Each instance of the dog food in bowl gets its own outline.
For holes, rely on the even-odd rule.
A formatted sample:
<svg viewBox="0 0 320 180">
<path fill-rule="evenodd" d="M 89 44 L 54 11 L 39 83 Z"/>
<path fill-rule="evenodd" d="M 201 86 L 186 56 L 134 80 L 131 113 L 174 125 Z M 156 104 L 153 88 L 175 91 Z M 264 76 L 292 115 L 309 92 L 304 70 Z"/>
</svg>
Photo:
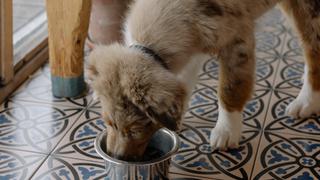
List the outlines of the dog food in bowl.
<svg viewBox="0 0 320 180">
<path fill-rule="evenodd" d="M 157 158 L 160 157 L 164 156 L 165 154 L 164 152 L 156 148 L 152 147 L 149 147 L 149 145 L 146 149 L 146 151 L 144 155 L 143 156 L 143 161 L 152 161 L 152 160 Z"/>
<path fill-rule="evenodd" d="M 97 152 L 105 161 L 107 177 L 104 179 L 117 180 L 136 180 L 140 179 L 145 180 L 158 180 L 167 179 L 170 162 L 171 157 L 178 151 L 179 145 L 179 139 L 177 135 L 173 132 L 167 129 L 163 128 L 156 132 L 151 139 L 148 145 L 142 161 L 137 162 L 129 161 L 124 161 L 116 159 L 108 155 L 105 150 L 105 147 L 107 132 L 106 130 L 98 135 L 95 141 L 95 148 Z"/>
</svg>

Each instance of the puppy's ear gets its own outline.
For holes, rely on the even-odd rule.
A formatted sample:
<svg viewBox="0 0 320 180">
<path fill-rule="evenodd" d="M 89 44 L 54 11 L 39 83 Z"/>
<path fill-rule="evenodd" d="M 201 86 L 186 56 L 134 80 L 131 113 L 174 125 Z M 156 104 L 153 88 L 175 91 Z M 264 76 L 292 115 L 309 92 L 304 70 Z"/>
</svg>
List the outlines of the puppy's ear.
<svg viewBox="0 0 320 180">
<path fill-rule="evenodd" d="M 134 93 L 135 94 L 129 97 L 133 98 L 132 102 L 153 122 L 174 131 L 178 130 L 180 125 L 186 103 L 186 90 L 183 84 L 176 80 L 172 82 L 172 79 L 167 82 L 152 81 L 147 87 L 149 88 L 143 88 L 138 91 L 135 89 Z"/>
<path fill-rule="evenodd" d="M 154 121 L 156 121 L 165 127 L 166 127 L 171 130 L 175 131 L 179 129 L 182 117 L 183 117 L 184 113 L 186 93 L 186 90 L 182 83 L 178 81 L 177 80 L 173 87 L 168 88 L 168 87 L 163 86 L 163 88 L 158 90 L 161 91 L 162 89 L 162 92 L 149 94 L 150 97 L 145 97 L 147 98 L 149 102 L 149 106 L 146 111 L 148 117 Z"/>
<path fill-rule="evenodd" d="M 163 126 L 173 131 L 174 131 L 178 130 L 181 117 L 181 113 L 179 107 L 171 107 L 172 110 L 170 111 L 175 111 L 175 113 L 165 112 L 161 112 L 157 111 L 157 109 L 152 107 L 148 107 L 146 110 L 146 116 L 156 123 L 160 123 Z"/>
</svg>

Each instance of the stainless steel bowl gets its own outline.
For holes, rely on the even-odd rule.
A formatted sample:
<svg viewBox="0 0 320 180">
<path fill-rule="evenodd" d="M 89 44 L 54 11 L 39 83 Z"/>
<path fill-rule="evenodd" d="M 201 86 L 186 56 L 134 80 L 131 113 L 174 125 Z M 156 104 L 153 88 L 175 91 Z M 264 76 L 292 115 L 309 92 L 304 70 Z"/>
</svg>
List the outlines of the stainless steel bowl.
<svg viewBox="0 0 320 180">
<path fill-rule="evenodd" d="M 153 136 L 148 146 L 148 149 L 155 149 L 163 153 L 160 157 L 156 157 L 156 158 L 145 161 L 135 162 L 131 162 L 119 160 L 111 157 L 105 153 L 107 130 L 104 131 L 98 135 L 95 141 L 95 148 L 97 152 L 105 161 L 107 176 L 105 179 L 109 180 L 157 180 L 168 179 L 168 169 L 170 164 L 170 160 L 172 156 L 178 151 L 180 142 L 177 134 L 167 129 L 163 128 L 156 132 Z"/>
</svg>

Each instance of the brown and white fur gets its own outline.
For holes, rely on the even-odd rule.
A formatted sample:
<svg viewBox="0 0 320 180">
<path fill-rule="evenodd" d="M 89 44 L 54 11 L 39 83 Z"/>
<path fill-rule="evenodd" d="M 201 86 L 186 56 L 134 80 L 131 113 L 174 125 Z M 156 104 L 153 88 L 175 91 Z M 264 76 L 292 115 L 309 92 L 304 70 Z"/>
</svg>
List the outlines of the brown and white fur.
<svg viewBox="0 0 320 180">
<path fill-rule="evenodd" d="M 219 75 L 219 115 L 216 127 L 212 129 L 210 141 L 212 148 L 219 149 L 233 148 L 238 147 L 242 130 L 242 117 L 241 113 L 247 101 L 251 96 L 254 84 L 255 56 L 255 48 L 254 33 L 255 20 L 278 3 L 280 3 L 284 10 L 293 21 L 301 38 L 306 60 L 306 69 L 303 87 L 299 95 L 287 108 L 288 114 L 297 117 L 307 117 L 314 113 L 320 113 L 320 0 L 136 0 L 132 5 L 125 22 L 124 30 L 125 44 L 116 44 L 96 47 L 90 55 L 89 77 L 93 88 L 102 103 L 103 117 L 107 122 L 109 131 L 107 143 L 109 153 L 119 158 L 125 159 L 141 157 L 152 134 L 161 127 L 167 127 L 173 130 L 178 129 L 189 99 L 190 93 L 197 78 L 197 72 L 207 55 L 217 55 L 220 64 Z M 137 44 L 150 48 L 162 58 L 169 68 L 168 71 L 150 56 L 137 49 L 128 47 Z"/>
</svg>

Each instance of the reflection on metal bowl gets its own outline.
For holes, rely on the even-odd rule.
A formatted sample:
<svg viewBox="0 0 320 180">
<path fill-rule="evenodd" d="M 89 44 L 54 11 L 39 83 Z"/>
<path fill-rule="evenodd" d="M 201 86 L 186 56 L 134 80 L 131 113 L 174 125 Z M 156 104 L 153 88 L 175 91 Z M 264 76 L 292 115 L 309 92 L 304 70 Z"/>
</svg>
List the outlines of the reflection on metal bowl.
<svg viewBox="0 0 320 180">
<path fill-rule="evenodd" d="M 105 150 L 106 145 L 107 130 L 104 131 L 98 135 L 95 141 L 95 148 L 98 154 L 105 160 L 107 175 L 105 179 L 116 180 L 158 180 L 167 179 L 168 175 L 168 169 L 170 164 L 170 160 L 172 156 L 178 151 L 179 147 L 179 139 L 177 134 L 165 128 L 163 128 L 156 132 L 153 136 L 147 148 L 146 153 L 149 158 L 143 158 L 147 160 L 136 162 L 132 162 L 119 160 L 111 157 L 107 154 Z"/>
</svg>

